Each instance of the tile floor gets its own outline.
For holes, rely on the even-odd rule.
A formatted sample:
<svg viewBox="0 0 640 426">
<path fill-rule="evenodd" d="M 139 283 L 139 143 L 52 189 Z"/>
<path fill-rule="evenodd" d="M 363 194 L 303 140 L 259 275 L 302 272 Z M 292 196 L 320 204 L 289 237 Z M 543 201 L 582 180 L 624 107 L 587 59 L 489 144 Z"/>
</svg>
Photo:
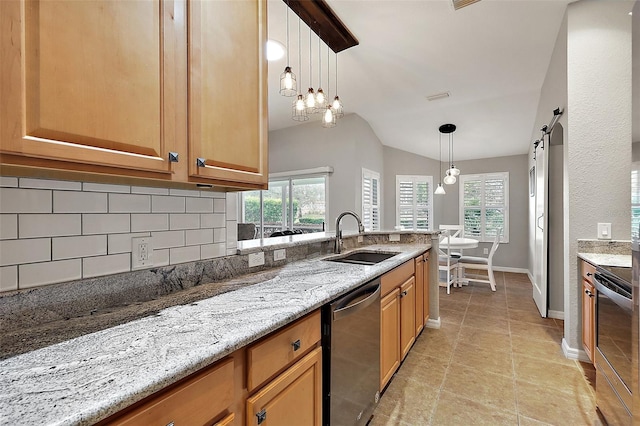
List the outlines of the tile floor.
<svg viewBox="0 0 640 426">
<path fill-rule="evenodd" d="M 541 318 L 532 299 L 531 283 L 526 275 L 496 272 L 497 291 L 493 294 L 487 284 L 473 283 L 462 288 L 452 288 L 449 296 L 444 288 L 440 288 L 440 312 L 442 325 L 440 329 L 425 329 L 384 393 L 369 426 L 399 425 L 602 425 L 595 411 L 595 371 L 591 364 L 565 359 L 561 347 L 563 321 Z"/>
</svg>

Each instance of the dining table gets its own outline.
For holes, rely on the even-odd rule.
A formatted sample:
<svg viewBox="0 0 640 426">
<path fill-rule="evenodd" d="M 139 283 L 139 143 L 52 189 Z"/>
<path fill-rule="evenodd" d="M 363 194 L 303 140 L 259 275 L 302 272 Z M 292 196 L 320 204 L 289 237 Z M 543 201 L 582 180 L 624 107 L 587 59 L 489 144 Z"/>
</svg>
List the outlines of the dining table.
<svg viewBox="0 0 640 426">
<path fill-rule="evenodd" d="M 440 240 L 439 245 L 440 249 L 452 249 L 459 250 L 466 249 L 477 248 L 480 240 L 466 237 L 445 237 Z"/>
</svg>

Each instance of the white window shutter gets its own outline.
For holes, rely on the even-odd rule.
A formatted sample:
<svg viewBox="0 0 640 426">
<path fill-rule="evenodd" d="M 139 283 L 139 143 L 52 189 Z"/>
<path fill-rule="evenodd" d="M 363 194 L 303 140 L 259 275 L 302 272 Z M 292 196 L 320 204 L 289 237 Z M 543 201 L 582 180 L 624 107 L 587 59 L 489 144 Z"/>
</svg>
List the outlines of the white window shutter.
<svg viewBox="0 0 640 426">
<path fill-rule="evenodd" d="M 433 180 L 431 176 L 408 176 L 398 175 L 396 178 L 396 225 L 404 229 L 414 229 L 427 230 L 432 228 L 432 192 Z"/>
<path fill-rule="evenodd" d="M 380 177 L 379 173 L 371 171 L 366 169 L 362 169 L 362 219 L 363 225 L 367 231 L 380 230 Z"/>
</svg>

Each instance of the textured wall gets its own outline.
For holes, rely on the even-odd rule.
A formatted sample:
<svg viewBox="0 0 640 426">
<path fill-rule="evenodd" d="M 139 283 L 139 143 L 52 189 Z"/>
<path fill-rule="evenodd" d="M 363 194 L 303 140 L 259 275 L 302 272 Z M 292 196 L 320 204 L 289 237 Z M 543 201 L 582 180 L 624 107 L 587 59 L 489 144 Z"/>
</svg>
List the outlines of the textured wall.
<svg viewBox="0 0 640 426">
<path fill-rule="evenodd" d="M 581 350 L 580 292 L 576 259 L 578 239 L 596 238 L 596 223 L 611 222 L 613 239 L 629 239 L 630 229 L 631 112 L 631 20 L 628 14 L 634 2 L 602 2 L 580 1 L 568 5 L 567 16 L 568 129 L 564 147 L 565 169 L 565 239 L 569 246 L 567 264 L 565 271 L 565 345 L 574 350 Z"/>
<path fill-rule="evenodd" d="M 163 266 L 235 254 L 237 243 L 237 198 L 235 193 L 113 185 L 2 176 L 0 182 L 0 291 L 22 289 L 55 283 L 131 271 L 132 237 L 152 237 L 154 266 Z"/>
</svg>

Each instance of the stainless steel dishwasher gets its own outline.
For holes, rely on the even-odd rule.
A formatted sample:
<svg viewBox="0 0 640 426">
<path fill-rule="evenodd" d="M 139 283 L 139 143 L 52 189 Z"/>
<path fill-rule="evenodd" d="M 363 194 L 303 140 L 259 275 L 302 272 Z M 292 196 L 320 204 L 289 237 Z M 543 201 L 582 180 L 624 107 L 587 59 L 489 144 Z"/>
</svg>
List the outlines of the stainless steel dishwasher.
<svg viewBox="0 0 640 426">
<path fill-rule="evenodd" d="M 380 279 L 377 278 L 323 307 L 322 311 L 323 325 L 323 424 L 334 426 L 364 425 L 368 422 L 379 399 L 380 357 Z"/>
</svg>

